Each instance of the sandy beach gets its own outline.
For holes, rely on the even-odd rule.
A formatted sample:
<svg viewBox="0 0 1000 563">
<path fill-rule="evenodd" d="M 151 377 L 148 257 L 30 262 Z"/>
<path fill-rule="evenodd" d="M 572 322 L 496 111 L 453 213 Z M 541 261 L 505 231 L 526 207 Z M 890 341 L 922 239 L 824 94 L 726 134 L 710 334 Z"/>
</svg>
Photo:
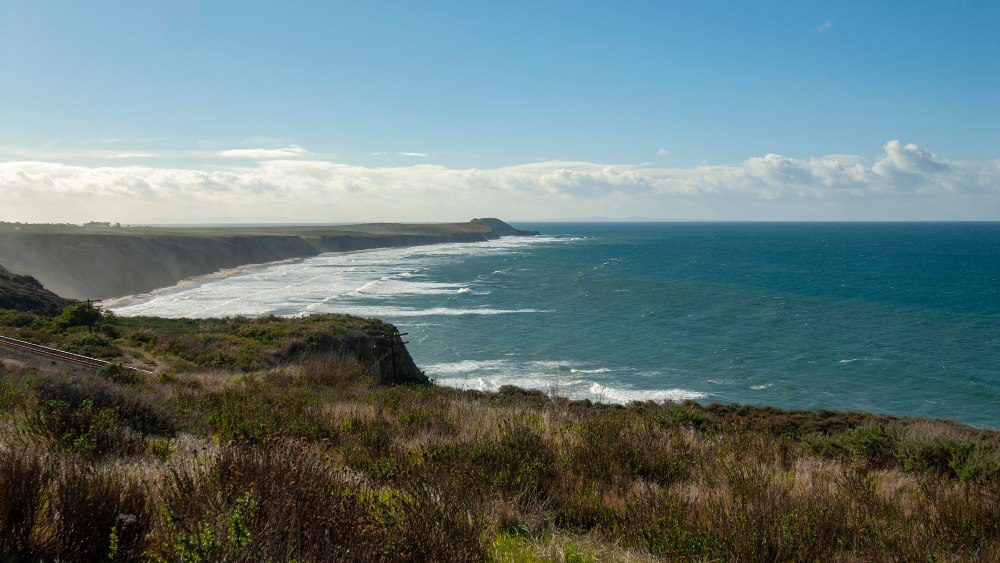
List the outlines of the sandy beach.
<svg viewBox="0 0 1000 563">
<path fill-rule="evenodd" d="M 96 306 L 106 309 L 120 308 L 144 301 L 158 296 L 167 295 L 188 289 L 192 287 L 212 281 L 278 265 L 299 263 L 306 260 L 326 256 L 356 254 L 384 250 L 389 247 L 381 247 L 368 249 L 342 252 L 328 252 L 309 257 L 293 258 L 268 262 L 248 264 L 231 268 L 222 269 L 212 273 L 186 278 L 173 285 L 161 288 L 148 292 L 106 299 L 93 302 Z"/>
</svg>

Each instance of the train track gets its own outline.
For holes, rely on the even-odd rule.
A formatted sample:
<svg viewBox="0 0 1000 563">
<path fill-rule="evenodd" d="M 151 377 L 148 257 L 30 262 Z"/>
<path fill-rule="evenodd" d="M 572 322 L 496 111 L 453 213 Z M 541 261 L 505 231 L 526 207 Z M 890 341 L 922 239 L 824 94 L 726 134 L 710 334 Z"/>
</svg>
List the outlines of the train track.
<svg viewBox="0 0 1000 563">
<path fill-rule="evenodd" d="M 109 364 L 110 362 L 64 351 L 4 336 L 0 336 L 0 346 L 4 346 L 37 355 L 58 360 L 69 363 L 99 369 Z M 126 366 L 130 369 L 148 373 L 147 370 Z"/>
</svg>

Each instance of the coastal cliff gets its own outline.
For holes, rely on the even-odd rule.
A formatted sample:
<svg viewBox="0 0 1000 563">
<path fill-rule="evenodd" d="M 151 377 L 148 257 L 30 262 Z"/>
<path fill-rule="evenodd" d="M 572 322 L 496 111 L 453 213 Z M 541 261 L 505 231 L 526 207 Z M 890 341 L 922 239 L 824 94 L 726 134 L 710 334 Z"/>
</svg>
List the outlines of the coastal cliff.
<svg viewBox="0 0 1000 563">
<path fill-rule="evenodd" d="M 0 265 L 0 310 L 6 309 L 23 312 L 31 312 L 41 314 L 53 314 L 70 304 L 71 300 L 65 299 L 45 289 L 37 280 L 30 276 L 10 273 Z"/>
<path fill-rule="evenodd" d="M 476 219 L 467 223 L 439 224 L 372 224 L 320 227 L 216 227 L 212 228 L 84 227 L 65 225 L 0 225 L 0 263 L 13 272 L 33 276 L 46 288 L 62 296 L 77 299 L 103 299 L 145 292 L 172 285 L 184 279 L 239 266 L 315 256 L 325 252 L 349 251 L 443 243 L 478 242 L 514 235 L 532 235 L 537 233 L 519 230 L 497 219 Z"/>
</svg>

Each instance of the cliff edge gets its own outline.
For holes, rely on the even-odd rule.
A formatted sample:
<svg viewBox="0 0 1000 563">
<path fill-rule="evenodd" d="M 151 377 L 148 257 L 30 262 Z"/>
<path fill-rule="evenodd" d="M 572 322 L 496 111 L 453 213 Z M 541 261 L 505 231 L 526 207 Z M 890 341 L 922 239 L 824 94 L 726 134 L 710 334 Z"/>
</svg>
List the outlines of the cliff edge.
<svg viewBox="0 0 1000 563">
<path fill-rule="evenodd" d="M 42 314 L 55 314 L 73 301 L 58 296 L 44 288 L 40 282 L 31 276 L 14 274 L 0 266 L 0 309 L 10 309 L 25 312 L 32 312 Z"/>
<path fill-rule="evenodd" d="M 463 223 L 421 224 L 384 223 L 336 226 L 248 227 L 142 227 L 0 224 L 0 262 L 13 272 L 33 276 L 46 288 L 60 295 L 76 299 L 103 299 L 145 292 L 172 285 L 184 279 L 240 266 L 315 256 L 321 253 L 461 242 L 479 242 L 506 236 L 526 236 L 538 233 L 517 229 L 498 219 L 488 218 Z"/>
</svg>

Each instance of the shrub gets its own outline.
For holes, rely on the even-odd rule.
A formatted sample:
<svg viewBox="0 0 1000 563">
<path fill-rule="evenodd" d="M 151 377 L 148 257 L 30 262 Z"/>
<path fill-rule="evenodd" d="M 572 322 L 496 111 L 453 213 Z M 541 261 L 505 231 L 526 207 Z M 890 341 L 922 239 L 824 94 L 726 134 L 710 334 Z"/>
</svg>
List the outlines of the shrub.
<svg viewBox="0 0 1000 563">
<path fill-rule="evenodd" d="M 804 436 L 803 441 L 811 450 L 821 455 L 832 457 L 851 455 L 859 457 L 876 466 L 885 466 L 896 460 L 896 456 L 899 440 L 898 433 L 881 424 L 876 424 L 858 427 L 843 433 L 831 435 L 821 435 L 815 434 Z"/>
<path fill-rule="evenodd" d="M 39 323 L 42 317 L 34 313 L 5 309 L 0 311 L 0 326 L 7 326 L 19 328 L 26 327 Z"/>
<path fill-rule="evenodd" d="M 144 550 L 146 537 L 152 526 L 153 516 L 146 490 L 119 472 L 99 472 L 88 466 L 71 462 L 64 465 L 57 484 L 53 508 L 57 515 L 52 541 L 51 555 L 60 560 L 94 561 L 105 559 L 118 561 L 137 560 Z"/>
<path fill-rule="evenodd" d="M 477 491 L 479 495 L 505 494 L 510 495 L 525 494 L 543 497 L 549 496 L 557 478 L 556 459 L 552 449 L 541 436 L 528 428 L 517 426 L 502 428 L 500 437 L 482 439 L 469 442 L 449 442 L 431 454 L 431 462 L 441 479 L 450 481 L 455 490 Z"/>
<path fill-rule="evenodd" d="M 73 327 L 93 327 L 102 317 L 101 313 L 89 303 L 78 303 L 65 307 L 60 314 L 53 319 L 53 325 L 59 330 L 66 330 Z"/>
<path fill-rule="evenodd" d="M 50 400 L 40 406 L 30 425 L 53 445 L 88 457 L 101 456 L 113 453 L 120 455 L 135 455 L 146 450 L 142 438 L 122 427 L 114 409 L 95 407 L 92 401 L 86 400 L 77 408 L 64 401 Z"/>
<path fill-rule="evenodd" d="M 64 340 L 60 346 L 61 350 L 81 355 L 99 358 L 111 358 L 120 356 L 121 352 L 112 342 L 102 335 L 83 332 L 72 335 Z"/>
<path fill-rule="evenodd" d="M 14 447 L 6 444 L 0 447 L 0 559 L 9 560 L 36 560 L 40 558 L 39 547 L 33 540 L 33 531 L 36 525 L 44 520 L 45 498 L 46 489 L 52 476 L 52 470 L 46 457 L 39 452 L 25 447 Z"/>
<path fill-rule="evenodd" d="M 155 343 L 157 338 L 156 332 L 149 329 L 139 329 L 129 334 L 128 338 L 132 343 L 140 345 L 151 345 Z"/>
<path fill-rule="evenodd" d="M 435 491 L 419 489 L 410 491 L 374 490 L 353 483 L 347 475 L 319 452 L 305 445 L 278 441 L 253 442 L 241 441 L 225 446 L 212 466 L 175 472 L 166 500 L 176 540 L 164 548 L 164 556 L 171 559 L 254 560 L 339 560 L 348 559 L 421 561 L 426 560 L 475 560 L 483 558 L 479 542 L 482 529 L 462 505 L 447 505 Z"/>
<path fill-rule="evenodd" d="M 923 440 L 907 440 L 900 444 L 899 458 L 905 469 L 915 471 L 936 473 L 964 481 L 992 481 L 1000 477 L 1000 463 L 995 456 L 990 456 L 982 445 L 968 441 L 961 441 L 939 438 Z"/>
<path fill-rule="evenodd" d="M 171 436 L 176 433 L 178 424 L 176 413 L 172 411 L 171 406 L 148 394 L 143 393 L 131 388 L 123 388 L 100 378 L 88 377 L 71 377 L 61 374 L 48 374 L 44 372 L 37 374 L 38 395 L 43 400 L 55 400 L 64 401 L 75 407 L 82 405 L 86 401 L 91 401 L 96 408 L 109 408 L 114 410 L 119 420 L 137 432 Z"/>
<path fill-rule="evenodd" d="M 150 439 L 147 448 L 150 454 L 151 454 L 162 459 L 168 458 L 173 450 L 173 448 L 169 440 L 161 439 Z"/>
<path fill-rule="evenodd" d="M 570 457 L 573 468 L 582 475 L 607 482 L 618 482 L 641 478 L 665 485 L 685 478 L 690 474 L 693 455 L 685 445 L 673 435 L 657 428 L 638 424 L 642 420 L 625 412 L 608 415 L 594 415 L 580 422 L 576 429 L 581 442 L 571 450 Z"/>
<path fill-rule="evenodd" d="M 128 368 L 119 362 L 112 362 L 99 369 L 97 375 L 114 383 L 122 385 L 134 385 L 139 381 L 138 374 L 135 370 Z"/>
</svg>

